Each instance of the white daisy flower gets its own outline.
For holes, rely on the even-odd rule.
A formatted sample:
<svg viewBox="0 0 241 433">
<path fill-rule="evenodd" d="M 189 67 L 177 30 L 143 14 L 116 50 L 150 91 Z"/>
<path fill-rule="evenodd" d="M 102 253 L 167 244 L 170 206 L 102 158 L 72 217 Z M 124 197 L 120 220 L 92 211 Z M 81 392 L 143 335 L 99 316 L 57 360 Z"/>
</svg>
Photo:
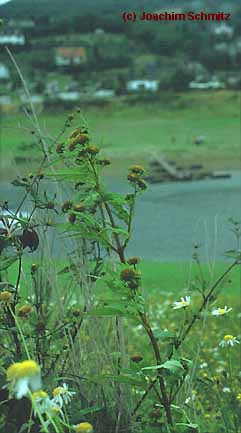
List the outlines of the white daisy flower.
<svg viewBox="0 0 241 433">
<path fill-rule="evenodd" d="M 186 297 L 181 297 L 181 301 L 177 301 L 172 304 L 173 305 L 173 309 L 177 309 L 184 308 L 188 307 L 190 304 L 191 299 L 190 296 L 184 296 Z"/>
<path fill-rule="evenodd" d="M 71 401 L 73 397 L 76 393 L 68 390 L 68 385 L 65 383 L 62 384 L 64 385 L 55 388 L 53 391 L 53 395 L 54 397 L 53 401 L 55 401 L 61 407 L 64 405 L 62 404 L 67 404 Z"/>
<path fill-rule="evenodd" d="M 232 308 L 228 308 L 226 305 L 224 308 L 218 308 L 213 310 L 211 314 L 215 316 L 219 316 L 224 315 L 228 313 L 232 310 Z"/>
<path fill-rule="evenodd" d="M 231 335 L 225 335 L 219 345 L 222 347 L 233 346 L 236 344 L 240 344 L 239 340 L 235 337 Z"/>
<path fill-rule="evenodd" d="M 29 393 L 29 391 L 33 392 L 37 391 L 41 389 L 41 379 L 40 368 L 36 362 L 31 360 L 25 360 L 27 361 L 19 362 L 15 363 L 10 366 L 7 371 L 7 379 L 9 383 L 9 388 L 11 392 L 15 395 L 16 399 L 20 399 L 25 396 Z"/>
<path fill-rule="evenodd" d="M 45 422 L 45 426 L 48 427 L 51 423 L 51 419 L 55 417 L 56 415 L 61 416 L 63 420 L 64 418 L 64 414 L 59 404 L 57 404 L 55 400 L 50 398 L 46 392 L 42 390 L 35 392 L 32 395 L 33 398 L 36 406 L 34 408 L 34 414 L 35 416 L 39 414 L 47 416 L 47 420 Z"/>
<path fill-rule="evenodd" d="M 35 407 L 34 412 L 35 417 L 39 411 L 42 414 L 46 413 L 50 405 L 50 399 L 48 395 L 45 391 L 41 390 L 39 391 L 37 391 L 32 394 L 32 397 L 35 403 L 38 407 L 38 412 Z"/>
</svg>

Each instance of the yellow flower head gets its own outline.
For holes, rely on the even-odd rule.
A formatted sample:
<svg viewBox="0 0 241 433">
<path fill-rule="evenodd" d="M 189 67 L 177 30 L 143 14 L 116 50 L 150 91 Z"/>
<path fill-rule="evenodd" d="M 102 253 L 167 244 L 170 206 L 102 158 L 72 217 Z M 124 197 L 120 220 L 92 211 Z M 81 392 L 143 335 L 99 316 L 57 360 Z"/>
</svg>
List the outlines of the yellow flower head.
<svg viewBox="0 0 241 433">
<path fill-rule="evenodd" d="M 53 405 L 52 407 L 52 411 L 57 414 L 61 411 L 61 408 L 57 405 Z"/>
<path fill-rule="evenodd" d="M 28 360 L 21 362 L 17 370 L 17 378 L 20 378 L 34 376 L 40 373 L 40 368 L 36 362 L 32 360 Z"/>
<path fill-rule="evenodd" d="M 35 375 L 40 373 L 40 368 L 36 362 L 31 360 L 26 360 L 26 361 L 15 363 L 10 366 L 7 371 L 7 379 L 10 381 L 26 377 L 35 376 Z"/>
<path fill-rule="evenodd" d="M 48 397 L 48 394 L 44 391 L 42 390 L 40 390 L 33 393 L 33 399 L 35 400 L 40 399 L 44 399 Z"/>
<path fill-rule="evenodd" d="M 0 293 L 0 302 L 7 303 L 11 301 L 12 297 L 12 293 L 8 291 L 4 291 Z"/>
<path fill-rule="evenodd" d="M 93 433 L 93 427 L 90 423 L 86 422 L 83 422 L 79 424 L 74 427 L 74 429 L 76 433 Z"/>
<path fill-rule="evenodd" d="M 53 396 L 55 397 L 59 395 L 64 393 L 65 391 L 64 387 L 57 387 L 55 388 L 54 388 L 53 392 Z"/>
<path fill-rule="evenodd" d="M 19 369 L 20 369 L 21 364 L 22 363 L 18 362 L 13 364 L 7 369 L 7 380 L 10 381 L 14 380 L 17 377 Z"/>
<path fill-rule="evenodd" d="M 234 339 L 233 335 L 225 335 L 224 338 L 225 341 L 229 341 Z"/>
<path fill-rule="evenodd" d="M 12 364 L 7 370 L 7 380 L 9 383 L 9 388 L 10 392 L 14 394 L 18 400 L 20 399 L 28 394 L 29 391 L 34 392 L 41 390 L 41 379 L 40 368 L 36 362 L 32 360 L 25 360 L 25 361 Z"/>
</svg>

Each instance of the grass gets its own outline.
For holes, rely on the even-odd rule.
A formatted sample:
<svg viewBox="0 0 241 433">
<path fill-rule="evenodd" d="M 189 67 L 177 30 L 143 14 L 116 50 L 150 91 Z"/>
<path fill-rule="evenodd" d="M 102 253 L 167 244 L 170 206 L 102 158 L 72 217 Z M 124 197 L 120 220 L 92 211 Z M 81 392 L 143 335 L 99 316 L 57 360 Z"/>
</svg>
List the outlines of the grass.
<svg viewBox="0 0 241 433">
<path fill-rule="evenodd" d="M 94 131 L 94 140 L 102 146 L 103 152 L 112 158 L 113 164 L 108 170 L 111 175 L 119 176 L 131 163 L 138 161 L 147 165 L 151 154 L 165 153 L 170 158 L 176 160 L 180 164 L 189 164 L 193 162 L 204 163 L 207 169 L 240 169 L 240 142 L 239 97 L 237 93 L 226 91 L 218 92 L 196 92 L 170 97 L 163 93 L 159 102 L 128 106 L 118 101 L 104 108 L 83 107 L 82 114 L 88 121 L 91 131 Z M 3 178 L 9 172 L 14 156 L 22 156 L 27 154 L 33 157 L 37 155 L 37 144 L 34 137 L 31 133 L 33 126 L 23 113 L 16 112 L 2 115 L 1 142 L 0 146 L 3 169 Z M 44 135 L 55 137 L 63 125 L 68 113 L 42 112 L 39 116 L 39 121 Z M 205 142 L 202 146 L 198 147 L 193 144 L 193 139 L 200 135 L 206 136 Z M 32 148 L 25 147 L 32 143 Z"/>
<path fill-rule="evenodd" d="M 192 262 L 174 263 L 169 263 L 147 262 L 145 261 L 140 263 L 140 270 L 142 275 L 143 289 L 146 297 L 158 300 L 159 295 L 163 298 L 163 293 L 172 293 L 179 297 L 183 296 L 192 282 L 196 282 L 198 279 L 199 272 L 196 265 Z M 240 295 L 241 284 L 240 275 L 240 270 L 237 266 L 232 272 L 219 286 L 224 299 L 238 299 Z M 208 284 L 208 285 L 214 283 L 227 268 L 229 264 L 225 263 L 216 263 L 213 268 L 206 264 L 201 265 L 204 277 Z M 30 271 L 32 260 L 26 257 L 24 261 L 23 272 L 24 277 L 27 286 L 31 286 L 31 275 Z M 13 283 L 17 278 L 18 266 L 16 262 L 10 269 L 10 279 Z M 65 267 L 65 263 L 55 261 L 55 268 L 59 271 Z M 60 277 L 60 284 L 65 281 L 65 277 L 62 273 Z"/>
</svg>

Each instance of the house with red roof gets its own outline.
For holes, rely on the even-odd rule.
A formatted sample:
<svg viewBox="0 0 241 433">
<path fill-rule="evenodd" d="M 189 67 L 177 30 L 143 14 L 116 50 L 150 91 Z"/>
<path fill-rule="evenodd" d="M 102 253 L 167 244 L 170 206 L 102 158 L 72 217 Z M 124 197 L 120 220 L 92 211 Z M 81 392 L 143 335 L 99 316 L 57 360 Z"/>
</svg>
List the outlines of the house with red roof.
<svg viewBox="0 0 241 433">
<path fill-rule="evenodd" d="M 57 66 L 77 66 L 85 63 L 87 59 L 86 50 L 84 47 L 60 47 L 56 49 L 55 57 L 55 61 Z"/>
</svg>

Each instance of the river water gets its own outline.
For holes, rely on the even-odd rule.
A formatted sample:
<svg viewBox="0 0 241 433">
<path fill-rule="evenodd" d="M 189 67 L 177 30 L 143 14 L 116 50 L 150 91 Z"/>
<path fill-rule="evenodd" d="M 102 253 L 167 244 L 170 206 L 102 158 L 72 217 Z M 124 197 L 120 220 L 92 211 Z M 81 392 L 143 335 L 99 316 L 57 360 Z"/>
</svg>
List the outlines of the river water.
<svg viewBox="0 0 241 433">
<path fill-rule="evenodd" d="M 148 189 L 140 196 L 137 205 L 133 229 L 133 236 L 129 246 L 128 254 L 140 256 L 144 259 L 167 262 L 178 261 L 186 261 L 191 259 L 193 251 L 193 245 L 197 243 L 201 244 L 200 252 L 204 261 L 225 260 L 225 251 L 236 248 L 236 240 L 230 229 L 232 225 L 227 221 L 232 217 L 241 221 L 241 173 L 235 172 L 230 179 L 223 179 L 213 180 L 209 179 L 190 182 L 179 182 L 150 185 Z M 19 202 L 21 190 L 3 182 L 0 186 L 0 201 L 8 198 L 10 208 L 14 210 Z M 125 182 L 109 179 L 107 182 L 111 190 L 117 192 L 130 192 L 130 186 Z"/>
</svg>

